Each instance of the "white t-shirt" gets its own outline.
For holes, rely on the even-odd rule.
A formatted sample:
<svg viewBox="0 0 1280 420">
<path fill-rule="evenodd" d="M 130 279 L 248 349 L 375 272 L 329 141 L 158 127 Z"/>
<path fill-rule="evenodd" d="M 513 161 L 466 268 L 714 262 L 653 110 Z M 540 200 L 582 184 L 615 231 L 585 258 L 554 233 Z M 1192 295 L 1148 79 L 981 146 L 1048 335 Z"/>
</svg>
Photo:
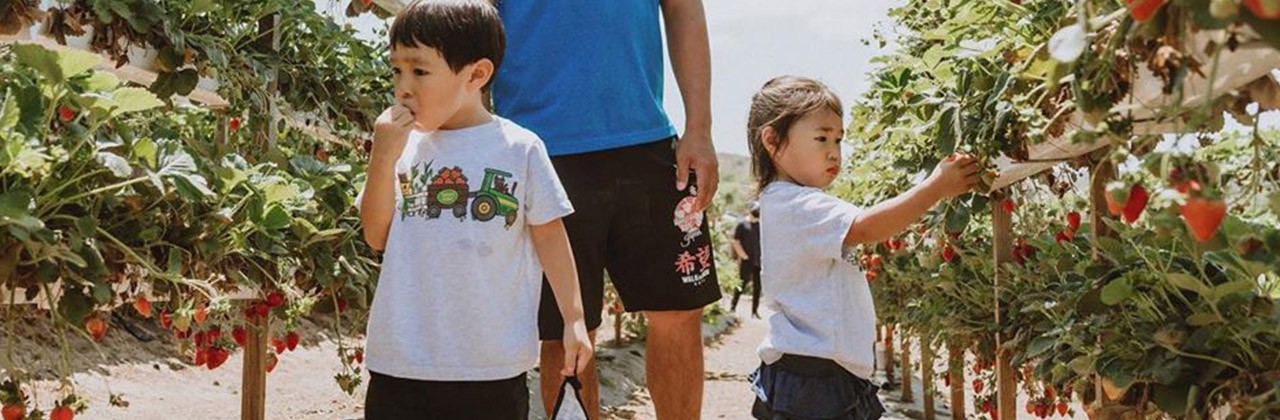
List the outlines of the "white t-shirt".
<svg viewBox="0 0 1280 420">
<path fill-rule="evenodd" d="M 785 354 L 799 355 L 831 359 L 860 378 L 869 379 L 874 372 L 875 310 L 869 286 L 861 269 L 849 259 L 843 244 L 845 236 L 863 210 L 818 189 L 777 180 L 766 186 L 760 197 L 760 212 L 762 283 L 765 306 L 776 312 L 769 316 L 770 330 L 757 353 L 766 364 L 773 364 Z"/>
<path fill-rule="evenodd" d="M 543 272 L 532 242 L 530 229 L 574 212 L 539 136 L 508 120 L 496 117 L 493 121 L 476 127 L 412 134 L 397 164 L 397 203 L 387 242 L 380 275 L 368 322 L 367 364 L 371 371 L 400 378 L 443 381 L 479 381 L 512 378 L 536 366 L 538 351 L 537 319 Z"/>
</svg>

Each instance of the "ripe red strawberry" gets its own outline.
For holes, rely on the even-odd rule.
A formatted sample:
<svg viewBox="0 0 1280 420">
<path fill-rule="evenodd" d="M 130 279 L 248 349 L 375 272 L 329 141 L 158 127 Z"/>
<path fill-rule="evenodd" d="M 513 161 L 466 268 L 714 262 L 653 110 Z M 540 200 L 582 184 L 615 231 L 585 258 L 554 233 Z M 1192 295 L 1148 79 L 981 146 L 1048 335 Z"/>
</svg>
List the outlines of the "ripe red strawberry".
<svg viewBox="0 0 1280 420">
<path fill-rule="evenodd" d="M 1132 224 L 1140 217 L 1147 205 L 1149 200 L 1149 196 L 1146 189 L 1142 185 L 1135 184 L 1131 189 L 1129 193 L 1128 199 L 1123 209 L 1124 218 L 1126 222 Z"/>
<path fill-rule="evenodd" d="M 1052 401 L 1052 400 L 1056 399 L 1056 393 L 1055 388 L 1051 385 L 1047 384 L 1045 387 L 1045 396 L 1046 400 Z"/>
<path fill-rule="evenodd" d="M 283 339 L 277 338 L 272 338 L 272 345 L 274 348 L 276 353 L 281 354 L 287 350 L 287 345 Z"/>
<path fill-rule="evenodd" d="M 165 329 L 170 329 L 172 326 L 172 317 L 170 313 L 166 311 L 161 311 L 159 318 L 161 326 Z"/>
<path fill-rule="evenodd" d="M 1081 224 L 1081 216 L 1079 212 L 1072 212 L 1068 213 L 1067 217 L 1068 227 L 1072 230 L 1078 230 Z"/>
<path fill-rule="evenodd" d="M 271 307 L 265 303 L 261 302 L 254 304 L 255 316 L 262 317 L 267 317 L 270 313 Z"/>
<path fill-rule="evenodd" d="M 297 332 L 291 331 L 285 337 L 285 341 L 289 350 L 292 351 L 296 348 L 300 341 L 300 337 Z"/>
<path fill-rule="evenodd" d="M 1025 411 L 1029 414 L 1034 414 L 1036 405 L 1034 403 L 1028 402 L 1025 406 Z"/>
<path fill-rule="evenodd" d="M 152 315 L 152 306 L 151 304 L 144 295 L 140 295 L 133 303 L 134 308 L 139 314 L 145 318 L 150 318 Z"/>
<path fill-rule="evenodd" d="M 18 404 L 14 404 L 10 405 L 5 405 L 2 410 L 3 420 L 22 420 L 26 415 L 26 409 L 24 405 Z"/>
<path fill-rule="evenodd" d="M 1025 265 L 1026 259 L 1023 253 L 1023 248 L 1019 246 L 1013 246 L 1010 251 L 1013 259 L 1016 264 L 1021 265 Z"/>
<path fill-rule="evenodd" d="M 1264 5 L 1264 0 L 1245 0 L 1244 4 L 1252 13 L 1261 18 L 1266 19 L 1280 19 L 1280 8 L 1268 11 L 1266 5 Z"/>
<path fill-rule="evenodd" d="M 1001 207 L 1004 212 L 1009 213 L 1013 213 L 1016 209 L 1017 206 L 1015 201 L 1011 199 L 1007 198 L 1001 202 Z"/>
<path fill-rule="evenodd" d="M 76 115 L 74 111 L 69 107 L 65 105 L 60 106 L 58 111 L 60 120 L 63 122 L 68 122 L 74 119 Z"/>
<path fill-rule="evenodd" d="M 1057 404 L 1057 410 L 1058 414 L 1062 416 L 1066 416 L 1069 410 L 1068 404 L 1064 402 L 1061 402 Z"/>
<path fill-rule="evenodd" d="M 266 372 L 271 373 L 275 368 L 279 361 L 278 356 L 274 353 L 268 353 L 266 365 Z"/>
<path fill-rule="evenodd" d="M 1035 415 L 1040 418 L 1046 417 L 1048 412 L 1048 406 L 1041 404 L 1036 404 L 1035 409 Z"/>
<path fill-rule="evenodd" d="M 242 327 L 237 327 L 233 329 L 232 334 L 233 339 L 238 346 L 244 347 L 247 342 L 247 331 Z"/>
<path fill-rule="evenodd" d="M 1055 243 L 1060 245 L 1064 242 L 1069 242 L 1071 239 L 1066 232 L 1060 232 L 1055 235 Z"/>
<path fill-rule="evenodd" d="M 363 364 L 364 358 L 364 353 L 362 349 L 356 349 L 354 355 L 355 362 L 359 364 Z"/>
<path fill-rule="evenodd" d="M 868 282 L 874 282 L 878 277 L 878 272 L 876 271 L 869 271 L 865 273 L 865 277 Z"/>
<path fill-rule="evenodd" d="M 201 348 L 196 350 L 193 362 L 195 366 L 201 366 L 206 364 L 208 360 L 209 354 L 209 350 Z"/>
<path fill-rule="evenodd" d="M 943 377 L 944 385 L 948 387 L 952 386 L 951 385 L 951 378 L 949 374 L 945 374 Z"/>
<path fill-rule="evenodd" d="M 99 317 L 95 316 L 88 318 L 85 322 L 85 328 L 90 334 L 94 340 L 100 340 L 105 336 L 108 326 L 106 322 Z"/>
<path fill-rule="evenodd" d="M 882 259 L 881 255 L 877 254 L 873 254 L 869 260 L 869 268 L 874 271 L 880 269 L 882 265 Z"/>
<path fill-rule="evenodd" d="M 943 248 L 942 255 L 943 259 L 948 263 L 953 262 L 957 256 L 955 249 L 952 246 L 948 245 Z"/>
<path fill-rule="evenodd" d="M 221 330 L 217 327 L 212 327 L 207 332 L 207 341 L 212 345 L 221 335 Z"/>
<path fill-rule="evenodd" d="M 981 380 L 975 379 L 972 384 L 975 392 L 979 394 L 983 392 L 984 385 Z"/>
<path fill-rule="evenodd" d="M 1181 206 L 1180 211 L 1186 223 L 1197 240 L 1202 243 L 1209 241 L 1222 223 L 1227 210 L 1224 202 L 1220 200 L 1211 200 L 1198 198 L 1189 198 L 1185 204 Z"/>
<path fill-rule="evenodd" d="M 337 311 L 340 312 L 345 312 L 348 306 L 348 303 L 346 299 L 340 298 L 339 298 L 337 302 Z"/>
<path fill-rule="evenodd" d="M 232 117 L 229 122 L 229 127 L 231 134 L 235 134 L 239 129 L 241 125 L 239 118 Z"/>
<path fill-rule="evenodd" d="M 1125 3 L 1129 10 L 1135 21 L 1140 22 L 1144 22 L 1151 19 L 1165 2 L 1165 0 L 1125 0 Z"/>
<path fill-rule="evenodd" d="M 210 370 L 213 370 L 219 367 L 225 363 L 229 357 L 229 353 L 227 350 L 220 348 L 214 348 L 209 350 L 208 355 L 208 361 L 207 365 Z"/>
<path fill-rule="evenodd" d="M 988 412 L 988 413 L 993 412 L 994 407 L 993 406 L 992 402 L 989 400 L 985 400 L 983 403 L 983 411 Z"/>
<path fill-rule="evenodd" d="M 57 406 L 50 414 L 50 420 L 74 420 L 74 411 L 70 407 L 64 406 Z"/>
<path fill-rule="evenodd" d="M 266 300 L 267 304 L 270 308 L 275 308 L 283 305 L 285 301 L 284 295 L 278 292 L 271 292 L 267 294 Z"/>
<path fill-rule="evenodd" d="M 205 331 L 198 331 L 193 335 L 193 339 L 194 343 L 197 348 L 203 348 L 208 346 L 209 342 L 207 334 Z"/>
</svg>

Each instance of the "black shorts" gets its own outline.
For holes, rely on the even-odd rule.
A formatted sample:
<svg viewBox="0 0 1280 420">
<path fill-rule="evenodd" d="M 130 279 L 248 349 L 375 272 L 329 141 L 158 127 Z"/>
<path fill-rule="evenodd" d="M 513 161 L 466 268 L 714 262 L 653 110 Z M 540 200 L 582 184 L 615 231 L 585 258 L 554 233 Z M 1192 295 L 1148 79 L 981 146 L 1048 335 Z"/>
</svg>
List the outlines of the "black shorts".
<svg viewBox="0 0 1280 420">
<path fill-rule="evenodd" d="M 510 379 L 490 381 L 425 381 L 399 378 L 370 372 L 371 377 L 367 393 L 365 408 L 365 420 L 457 419 L 527 420 L 529 416 L 529 393 L 525 373 Z"/>
<path fill-rule="evenodd" d="M 627 312 L 699 309 L 721 297 L 715 270 L 714 251 L 704 214 L 691 214 L 682 210 L 692 205 L 693 176 L 686 191 L 676 190 L 674 138 L 666 140 L 599 152 L 553 157 L 552 162 L 576 211 L 564 221 L 575 259 L 581 287 L 587 329 L 594 331 L 601 323 L 605 270 L 616 289 Z M 540 335 L 543 340 L 557 340 L 563 335 L 563 321 L 550 286 L 544 279 L 539 318 Z"/>
</svg>

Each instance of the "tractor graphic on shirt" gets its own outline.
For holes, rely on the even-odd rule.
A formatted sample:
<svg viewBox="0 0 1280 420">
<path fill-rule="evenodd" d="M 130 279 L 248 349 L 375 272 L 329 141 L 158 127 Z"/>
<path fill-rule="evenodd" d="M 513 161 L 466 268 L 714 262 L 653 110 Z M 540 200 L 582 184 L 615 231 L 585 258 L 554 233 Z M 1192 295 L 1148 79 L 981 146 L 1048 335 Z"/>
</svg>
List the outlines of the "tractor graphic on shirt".
<svg viewBox="0 0 1280 420">
<path fill-rule="evenodd" d="M 469 210 L 473 220 L 485 222 L 501 216 L 509 228 L 517 220 L 519 204 L 514 195 L 519 182 L 508 183 L 512 173 L 487 167 L 480 188 L 474 192 L 469 190 L 469 180 L 460 167 L 443 167 L 427 182 L 423 182 L 432 171 L 429 165 L 420 175 L 416 167 L 412 168 L 412 173 L 401 178 L 403 189 L 406 177 L 418 182 L 407 182 L 414 185 L 407 188 L 411 193 L 405 195 L 401 210 L 404 217 L 425 216 L 430 219 L 437 219 L 446 209 L 459 219 L 465 220 Z"/>
</svg>

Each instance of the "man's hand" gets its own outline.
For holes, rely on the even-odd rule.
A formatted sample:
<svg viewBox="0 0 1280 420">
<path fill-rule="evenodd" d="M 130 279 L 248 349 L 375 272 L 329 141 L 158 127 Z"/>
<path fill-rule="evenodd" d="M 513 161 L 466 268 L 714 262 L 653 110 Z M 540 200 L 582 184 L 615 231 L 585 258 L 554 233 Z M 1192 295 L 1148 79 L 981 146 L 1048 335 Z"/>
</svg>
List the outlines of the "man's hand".
<svg viewBox="0 0 1280 420">
<path fill-rule="evenodd" d="M 697 200 L 694 211 L 699 212 L 706 210 L 709 206 L 718 188 L 719 175 L 718 170 L 718 161 L 709 132 L 686 132 L 684 137 L 677 142 L 676 157 L 677 164 L 676 175 L 676 188 L 683 191 L 687 188 L 690 169 L 695 173 L 697 182 L 696 189 Z"/>
<path fill-rule="evenodd" d="M 564 361 L 561 375 L 566 377 L 575 376 L 586 369 L 594 354 L 594 350 L 586 329 L 584 321 L 580 317 L 578 320 L 565 324 L 562 340 L 564 347 Z"/>
</svg>

